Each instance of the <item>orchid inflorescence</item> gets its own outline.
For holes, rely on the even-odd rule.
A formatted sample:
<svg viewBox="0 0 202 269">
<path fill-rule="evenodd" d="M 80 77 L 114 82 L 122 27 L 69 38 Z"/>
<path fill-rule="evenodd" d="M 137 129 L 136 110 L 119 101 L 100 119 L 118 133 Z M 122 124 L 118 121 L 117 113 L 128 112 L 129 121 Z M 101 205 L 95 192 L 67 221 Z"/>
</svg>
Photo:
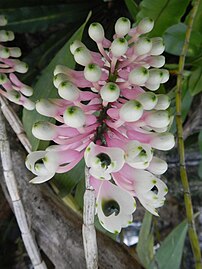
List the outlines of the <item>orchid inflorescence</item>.
<svg viewBox="0 0 202 269">
<path fill-rule="evenodd" d="M 0 30 L 0 94 L 9 100 L 19 105 L 23 105 L 26 109 L 30 110 L 34 109 L 35 105 L 28 97 L 32 95 L 33 90 L 30 86 L 23 84 L 13 72 L 23 73 L 27 73 L 28 68 L 27 64 L 17 59 L 21 56 L 21 50 L 17 47 L 7 47 L 2 45 L 2 43 L 14 40 L 14 34 L 12 31 Z M 0 15 L 0 27 L 7 25 L 7 20 L 4 15 Z"/>
<path fill-rule="evenodd" d="M 49 122 L 38 122 L 34 124 L 32 131 L 35 137 L 44 140 L 51 140 L 56 143 L 50 146 L 44 151 L 36 151 L 29 154 L 26 161 L 26 166 L 37 176 L 30 181 L 34 183 L 41 183 L 50 179 L 57 173 L 63 173 L 72 169 L 83 157 L 90 174 L 90 182 L 96 193 L 96 212 L 102 227 L 113 233 L 119 233 L 122 227 L 128 226 L 132 221 L 132 214 L 136 208 L 135 196 L 137 197 L 143 206 L 154 215 L 158 216 L 157 208 L 163 205 L 167 191 L 167 185 L 158 177 L 167 170 L 167 163 L 154 155 L 154 150 L 170 150 L 174 145 L 174 136 L 167 131 L 172 120 L 167 110 L 170 103 L 168 96 L 154 93 L 161 84 L 167 82 L 170 73 L 165 69 L 159 69 L 165 64 L 165 58 L 161 55 L 165 49 L 162 39 L 158 37 L 150 38 L 144 36 L 151 31 L 154 25 L 153 20 L 146 18 L 140 21 L 133 29 L 129 20 L 123 17 L 118 19 L 115 25 L 115 34 L 112 42 L 106 39 L 103 27 L 100 23 L 92 23 L 89 28 L 89 36 L 96 42 L 99 52 L 90 51 L 82 42 L 76 40 L 70 45 L 70 50 L 78 64 L 84 67 L 83 71 L 72 70 L 65 66 L 59 65 L 55 68 L 53 82 L 61 98 L 53 99 L 42 99 L 36 103 L 36 110 L 41 114 L 55 119 L 59 123 L 56 125 Z"/>
</svg>

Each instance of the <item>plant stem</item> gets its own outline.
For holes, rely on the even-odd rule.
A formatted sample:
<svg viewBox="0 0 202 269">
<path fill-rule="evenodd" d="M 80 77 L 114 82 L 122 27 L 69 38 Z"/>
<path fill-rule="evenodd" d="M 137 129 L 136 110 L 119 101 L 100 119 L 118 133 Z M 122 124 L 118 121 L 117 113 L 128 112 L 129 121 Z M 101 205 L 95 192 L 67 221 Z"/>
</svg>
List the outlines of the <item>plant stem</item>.
<svg viewBox="0 0 202 269">
<path fill-rule="evenodd" d="M 194 19 L 199 6 L 200 0 L 195 0 L 193 3 L 193 7 L 191 11 L 187 27 L 184 45 L 183 46 L 182 52 L 179 59 L 179 70 L 177 78 L 176 101 L 176 114 L 177 132 L 178 146 L 180 162 L 180 173 L 182 185 L 183 186 L 184 198 L 186 213 L 188 224 L 188 230 L 189 238 L 191 245 L 195 261 L 195 269 L 202 269 L 202 264 L 200 248 L 199 242 L 195 227 L 195 223 L 193 213 L 193 209 L 188 179 L 185 162 L 185 153 L 183 137 L 183 130 L 182 121 L 181 108 L 182 104 L 181 99 L 182 88 L 183 78 L 183 73 L 185 64 L 185 60 L 188 48 Z"/>
</svg>

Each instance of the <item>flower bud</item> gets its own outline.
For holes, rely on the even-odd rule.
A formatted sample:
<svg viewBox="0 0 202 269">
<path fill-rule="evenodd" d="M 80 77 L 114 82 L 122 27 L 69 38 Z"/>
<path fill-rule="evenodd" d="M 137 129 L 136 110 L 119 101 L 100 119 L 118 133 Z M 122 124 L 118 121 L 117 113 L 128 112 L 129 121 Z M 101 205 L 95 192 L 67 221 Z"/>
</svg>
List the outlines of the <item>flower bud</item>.
<svg viewBox="0 0 202 269">
<path fill-rule="evenodd" d="M 104 37 L 104 31 L 103 27 L 100 23 L 94 22 L 96 23 L 92 23 L 89 28 L 88 31 L 90 38 L 94 40 L 97 43 L 99 43 L 103 41 Z"/>
<path fill-rule="evenodd" d="M 143 86 L 148 79 L 149 77 L 149 71 L 144 67 L 138 67 L 134 69 L 130 72 L 129 77 L 129 79 L 128 77 L 130 83 L 135 84 L 133 85 Z"/>
<path fill-rule="evenodd" d="M 137 26 L 137 30 L 139 34 L 144 34 L 149 32 L 153 29 L 154 23 L 154 21 L 150 18 L 145 18 L 143 19 L 139 22 Z"/>
<path fill-rule="evenodd" d="M 144 109 L 145 110 L 149 110 L 153 109 L 156 105 L 158 100 L 157 96 L 154 93 L 150 92 L 146 92 L 142 94 L 137 97 L 137 99 L 142 105 Z"/>
<path fill-rule="evenodd" d="M 75 85 L 68 81 L 64 81 L 60 83 L 58 87 L 58 92 L 61 97 L 66 100 L 73 101 L 77 100 L 79 96 L 80 92 L 78 88 Z"/>
<path fill-rule="evenodd" d="M 102 73 L 101 68 L 97 65 L 92 63 L 85 66 L 84 71 L 84 75 L 85 79 L 91 82 L 95 82 L 99 81 Z"/>
<path fill-rule="evenodd" d="M 169 71 L 165 69 L 161 69 L 161 73 L 162 77 L 161 83 L 166 83 L 168 81 L 169 77 Z"/>
<path fill-rule="evenodd" d="M 21 73 L 26 73 L 28 70 L 28 65 L 25 63 L 18 60 L 15 60 L 15 64 L 13 68 L 14 68 L 16 72 Z"/>
<path fill-rule="evenodd" d="M 134 45 L 134 53 L 139 56 L 142 55 L 149 53 L 152 48 L 152 43 L 150 39 L 145 37 L 143 38 L 138 39 L 136 43 Z"/>
<path fill-rule="evenodd" d="M 11 57 L 17 58 L 21 56 L 21 52 L 20 48 L 16 47 L 12 47 L 14 48 L 9 48 L 9 52 Z"/>
<path fill-rule="evenodd" d="M 84 47 L 80 47 L 76 49 L 74 53 L 74 58 L 77 63 L 83 66 L 85 66 L 91 63 L 92 62 L 92 58 L 90 53 L 88 49 Z"/>
<path fill-rule="evenodd" d="M 150 126 L 156 128 L 163 128 L 169 125 L 170 119 L 169 120 L 169 115 L 167 111 L 151 111 L 153 112 L 149 112 L 145 119 L 145 123 Z"/>
<path fill-rule="evenodd" d="M 4 83 L 8 82 L 8 79 L 6 75 L 2 73 L 0 73 L 0 85 L 4 84 Z"/>
<path fill-rule="evenodd" d="M 58 88 L 61 83 L 68 80 L 68 76 L 64 74 L 60 73 L 59 73 L 55 75 L 53 79 L 53 83 L 56 88 Z"/>
<path fill-rule="evenodd" d="M 159 69 L 150 69 L 149 72 L 149 77 L 147 81 L 148 84 L 159 85 L 161 83 L 163 76 L 163 72 Z"/>
<path fill-rule="evenodd" d="M 12 31 L 0 30 L 0 42 L 4 42 L 11 41 L 14 39 L 14 33 Z"/>
<path fill-rule="evenodd" d="M 167 132 L 163 133 L 162 133 L 154 136 L 150 143 L 153 148 L 160 150 L 165 150 L 165 151 L 169 150 L 174 147 L 175 143 L 174 136 L 170 133 L 165 133 Z"/>
<path fill-rule="evenodd" d="M 152 41 L 152 47 L 150 53 L 150 55 L 158 55 L 162 54 L 165 48 L 165 46 L 163 42 L 163 39 L 160 37 L 155 37 L 151 39 Z"/>
<path fill-rule="evenodd" d="M 9 49 L 6 47 L 0 46 L 0 58 L 6 59 L 10 57 Z"/>
<path fill-rule="evenodd" d="M 129 30 L 130 30 L 131 24 L 129 19 L 124 17 L 119 18 L 116 22 L 115 26 L 115 30 L 116 34 L 120 37 L 123 37 L 128 34 Z"/>
<path fill-rule="evenodd" d="M 86 47 L 81 41 L 77 40 L 76 40 L 72 42 L 70 46 L 70 50 L 73 55 L 74 55 L 76 49 L 80 47 L 82 47 L 86 48 Z"/>
<path fill-rule="evenodd" d="M 19 92 L 15 90 L 9 90 L 7 93 L 7 98 L 12 102 L 19 104 L 21 97 L 21 96 L 20 92 Z"/>
<path fill-rule="evenodd" d="M 35 122 L 32 128 L 32 134 L 37 138 L 41 140 L 51 140 L 55 138 L 57 132 L 56 131 L 55 125 L 51 123 L 43 121 Z"/>
<path fill-rule="evenodd" d="M 33 93 L 33 88 L 27 85 L 23 85 L 20 89 L 21 93 L 22 93 L 26 96 L 31 96 Z"/>
<path fill-rule="evenodd" d="M 5 26 L 7 24 L 7 20 L 5 16 L 4 15 L 0 15 L 0 26 Z"/>
<path fill-rule="evenodd" d="M 37 112 L 45 116 L 51 117 L 55 117 L 57 114 L 58 109 L 56 105 L 50 101 L 46 99 L 42 99 L 36 102 L 36 108 Z"/>
<path fill-rule="evenodd" d="M 26 98 L 22 104 L 24 107 L 25 108 L 28 110 L 33 110 L 35 107 L 35 103 L 32 101 Z"/>
<path fill-rule="evenodd" d="M 147 170 L 156 175 L 160 175 L 166 172 L 166 171 L 168 167 L 167 163 L 163 160 L 159 158 L 154 156 L 151 161 L 148 167 L 147 166 Z"/>
<path fill-rule="evenodd" d="M 140 102 L 139 102 L 135 100 L 131 100 L 122 105 L 121 110 L 120 108 L 119 114 L 121 119 L 127 122 L 131 122 L 136 121 L 140 119 L 143 113 L 143 108 Z"/>
<path fill-rule="evenodd" d="M 108 102 L 112 102 L 116 101 L 119 97 L 120 93 L 120 89 L 119 89 L 118 85 L 112 82 L 108 82 L 110 83 L 107 83 L 101 88 L 100 93 L 101 97 L 103 100 L 104 101 Z"/>
<path fill-rule="evenodd" d="M 161 94 L 159 94 L 158 97 L 158 101 L 155 107 L 156 110 L 164 110 L 168 108 L 170 104 L 170 99 L 167 95 Z"/>
<path fill-rule="evenodd" d="M 122 37 L 120 38 L 116 38 L 112 43 L 110 48 L 113 55 L 114 56 L 117 58 L 118 58 L 125 54 L 128 48 L 128 43 L 126 39 Z"/>
<path fill-rule="evenodd" d="M 68 106 L 64 113 L 63 118 L 64 118 L 64 122 L 69 126 L 75 128 L 79 128 L 83 127 L 86 121 L 86 117 L 84 113 L 81 108 L 80 108 L 76 106 L 70 106 L 69 108 Z"/>
<path fill-rule="evenodd" d="M 157 68 L 158 68 L 162 67 L 165 63 L 165 57 L 161 55 L 162 56 L 151 56 L 151 59 L 149 61 L 150 66 Z"/>
</svg>

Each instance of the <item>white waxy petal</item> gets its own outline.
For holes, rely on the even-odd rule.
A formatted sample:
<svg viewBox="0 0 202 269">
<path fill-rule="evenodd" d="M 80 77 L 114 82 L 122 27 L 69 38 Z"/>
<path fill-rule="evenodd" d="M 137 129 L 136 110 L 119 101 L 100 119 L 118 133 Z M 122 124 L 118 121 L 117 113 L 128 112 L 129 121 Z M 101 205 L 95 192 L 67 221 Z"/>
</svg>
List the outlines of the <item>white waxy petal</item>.
<svg viewBox="0 0 202 269">
<path fill-rule="evenodd" d="M 47 122 L 43 121 L 45 122 L 40 121 L 35 123 L 34 124 L 32 128 L 32 132 L 35 137 L 41 140 L 46 140 L 48 141 L 54 139 L 57 133 L 56 129 L 54 124 Z"/>
<path fill-rule="evenodd" d="M 136 141 L 131 141 L 126 145 L 125 150 L 126 156 L 125 154 L 126 163 L 127 163 L 132 167 L 139 169 L 145 169 L 147 166 L 148 168 L 149 163 L 151 160 L 153 155 L 152 152 L 151 147 L 145 144 L 141 144 L 140 142 Z"/>
<path fill-rule="evenodd" d="M 6 59 L 10 57 L 10 53 L 8 48 L 6 47 L 0 46 L 0 58 Z"/>
<path fill-rule="evenodd" d="M 166 83 L 169 79 L 169 71 L 165 69 L 161 69 L 162 74 L 162 78 L 161 83 Z"/>
<path fill-rule="evenodd" d="M 80 47 L 82 47 L 86 48 L 86 47 L 82 42 L 78 40 L 74 40 L 71 44 L 70 46 L 70 50 L 73 55 L 74 55 L 76 49 Z"/>
<path fill-rule="evenodd" d="M 149 53 L 152 47 L 152 43 L 150 39 L 148 38 L 140 38 L 134 45 L 134 53 L 139 56 L 142 55 Z"/>
<path fill-rule="evenodd" d="M 151 161 L 148 167 L 147 166 L 147 170 L 154 174 L 159 175 L 160 175 L 166 172 L 166 171 L 168 167 L 167 163 L 163 160 L 159 158 L 154 156 Z"/>
<path fill-rule="evenodd" d="M 164 46 L 163 39 L 160 37 L 155 37 L 151 39 L 152 41 L 152 48 L 150 52 L 150 55 L 159 55 L 163 53 L 165 49 L 165 44 Z"/>
<path fill-rule="evenodd" d="M 8 82 L 8 79 L 6 75 L 2 73 L 0 73 L 0 85 L 4 84 L 4 83 Z"/>
<path fill-rule="evenodd" d="M 127 192 L 117 186 L 113 184 L 108 181 L 103 181 L 100 187 L 97 199 L 97 212 L 99 220 L 102 226 L 107 230 L 112 233 L 119 233 L 123 227 L 127 227 L 131 223 L 132 219 L 132 214 L 136 208 L 136 203 L 134 198 Z"/>
<path fill-rule="evenodd" d="M 160 84 L 159 83 L 155 84 L 147 82 L 146 81 L 145 86 L 146 88 L 152 91 L 156 91 L 160 86 Z"/>
<path fill-rule="evenodd" d="M 144 67 L 138 67 L 134 69 L 130 72 L 129 77 L 129 82 L 135 85 L 142 86 L 143 86 L 148 79 L 149 77 L 149 71 Z"/>
<path fill-rule="evenodd" d="M 120 170 L 123 167 L 124 163 L 124 152 L 122 149 L 118 148 L 110 148 L 102 146 L 97 145 L 92 142 L 91 142 L 85 151 L 84 156 L 86 164 L 90 169 L 89 171 L 95 178 L 100 179 L 110 180 L 111 178 L 110 172 L 111 173 L 116 172 Z"/>
<path fill-rule="evenodd" d="M 77 100 L 80 94 L 80 90 L 72 83 L 68 81 L 64 81 L 60 83 L 58 87 L 58 92 L 61 97 L 66 100 L 73 101 Z"/>
<path fill-rule="evenodd" d="M 91 24 L 88 31 L 90 38 L 94 40 L 95 42 L 99 43 L 103 41 L 104 37 L 104 31 L 103 26 L 99 23 L 95 22 Z"/>
<path fill-rule="evenodd" d="M 21 73 L 26 73 L 28 70 L 28 65 L 26 63 L 16 60 L 15 59 L 15 64 L 14 68 L 16 72 Z"/>
<path fill-rule="evenodd" d="M 64 113 L 63 118 L 64 118 L 64 122 L 69 126 L 75 128 L 80 128 L 84 126 L 86 121 L 86 117 L 84 113 L 81 108 L 80 108 L 76 106 L 70 106 L 69 108 L 68 106 Z"/>
<path fill-rule="evenodd" d="M 129 19 L 124 17 L 119 18 L 116 22 L 115 27 L 115 31 L 118 36 L 123 37 L 128 34 L 129 30 L 130 30 L 131 24 Z"/>
<path fill-rule="evenodd" d="M 141 20 L 138 24 L 137 29 L 138 33 L 143 34 L 150 32 L 153 29 L 154 25 L 154 21 L 150 18 L 145 18 Z"/>
<path fill-rule="evenodd" d="M 137 99 L 142 105 L 144 109 L 145 110 L 149 110 L 153 109 L 156 105 L 158 101 L 158 99 L 156 95 L 154 93 L 150 92 L 146 92 L 142 94 L 137 97 Z"/>
<path fill-rule="evenodd" d="M 40 184 L 45 182 L 51 179 L 56 174 L 52 172 L 51 172 L 46 175 L 44 175 L 38 176 L 29 181 L 29 183 L 36 184 Z"/>
<path fill-rule="evenodd" d="M 26 96 L 31 96 L 33 93 L 33 88 L 27 85 L 23 85 L 20 90 L 21 92 L 22 93 Z"/>
<path fill-rule="evenodd" d="M 98 65 L 91 63 L 92 64 L 88 64 L 84 69 L 84 75 L 85 79 L 91 82 L 95 82 L 99 81 L 102 73 L 101 69 Z"/>
<path fill-rule="evenodd" d="M 155 111 L 149 112 L 147 116 L 146 115 L 145 123 L 150 126 L 156 128 L 163 128 L 169 125 L 170 121 L 169 117 L 169 113 L 166 111 L 158 110 L 160 111 Z"/>
<path fill-rule="evenodd" d="M 12 47 L 14 48 L 9 48 L 9 52 L 11 57 L 17 58 L 21 56 L 22 53 L 21 52 L 20 48 L 16 47 Z"/>
<path fill-rule="evenodd" d="M 64 74 L 60 73 L 59 73 L 55 75 L 53 79 L 53 83 L 56 88 L 58 88 L 61 83 L 65 81 L 68 81 L 68 76 Z"/>
<path fill-rule="evenodd" d="M 38 175 L 38 174 L 35 169 L 35 163 L 40 160 L 46 155 L 46 151 L 36 151 L 29 153 L 27 156 L 25 163 L 26 167 L 33 173 L 37 175 Z"/>
<path fill-rule="evenodd" d="M 0 15 L 0 26 L 5 26 L 7 24 L 7 20 L 5 16 L 4 15 Z"/>
<path fill-rule="evenodd" d="M 36 102 L 36 108 L 37 112 L 45 116 L 48 116 L 55 117 L 57 113 L 58 109 L 56 105 L 50 101 L 46 99 L 41 99 L 41 100 Z"/>
<path fill-rule="evenodd" d="M 26 108 L 28 110 L 34 110 L 35 108 L 35 103 L 29 99 L 26 98 L 23 103 L 22 106 L 23 104 L 24 108 Z"/>
<path fill-rule="evenodd" d="M 83 66 L 85 66 L 91 63 L 92 62 L 92 58 L 90 53 L 88 49 L 84 47 L 80 47 L 76 49 L 74 53 L 74 58 L 77 63 Z"/>
<path fill-rule="evenodd" d="M 174 136 L 170 133 L 165 133 L 167 132 L 163 133 L 162 133 L 155 136 L 154 137 L 151 141 L 150 143 L 152 147 L 160 150 L 167 150 L 165 151 L 172 149 L 174 147 L 175 143 Z"/>
<path fill-rule="evenodd" d="M 116 101 L 119 97 L 120 93 L 120 89 L 119 89 L 118 85 L 112 82 L 108 82 L 110 83 L 107 83 L 101 88 L 100 93 L 101 96 L 104 101 L 108 102 L 112 102 Z"/>
<path fill-rule="evenodd" d="M 151 56 L 151 60 L 150 58 L 149 64 L 153 67 L 158 68 L 162 67 L 165 63 L 165 57 L 161 55 L 159 56 Z"/>
<path fill-rule="evenodd" d="M 132 100 L 127 102 L 123 105 L 122 106 L 119 112 L 120 117 L 123 121 L 130 122 L 136 121 L 140 119 L 143 113 L 143 108 L 140 102 L 139 102 L 135 100 Z"/>
<path fill-rule="evenodd" d="M 112 43 L 110 48 L 112 53 L 114 57 L 118 58 L 125 54 L 128 48 L 128 43 L 126 39 L 122 37 L 120 38 L 116 38 Z"/>
<path fill-rule="evenodd" d="M 154 84 L 152 85 L 160 84 L 162 80 L 163 76 L 163 72 L 159 69 L 150 69 L 149 72 L 149 77 L 147 81 L 148 84 Z"/>
<path fill-rule="evenodd" d="M 21 95 L 19 91 L 13 90 L 9 90 L 7 93 L 7 98 L 11 101 L 15 103 L 18 103 L 20 100 L 21 99 Z"/>
<path fill-rule="evenodd" d="M 170 100 L 169 96 L 168 96 L 164 94 L 160 94 L 156 96 L 158 96 L 158 101 L 155 107 L 156 110 L 164 110 L 168 108 L 170 104 Z"/>
<path fill-rule="evenodd" d="M 4 42 L 11 41 L 14 39 L 14 33 L 10 31 L 2 30 L 0 30 L 0 42 Z"/>
</svg>

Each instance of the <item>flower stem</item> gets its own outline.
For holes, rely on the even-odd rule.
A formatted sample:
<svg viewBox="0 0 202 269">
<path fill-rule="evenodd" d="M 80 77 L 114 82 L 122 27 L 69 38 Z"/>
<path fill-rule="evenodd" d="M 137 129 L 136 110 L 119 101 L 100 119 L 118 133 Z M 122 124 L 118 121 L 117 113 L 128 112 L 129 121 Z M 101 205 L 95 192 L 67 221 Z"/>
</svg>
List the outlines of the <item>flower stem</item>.
<svg viewBox="0 0 202 269">
<path fill-rule="evenodd" d="M 193 7 L 191 11 L 187 27 L 184 45 L 183 46 L 182 52 L 179 59 L 179 70 L 177 78 L 176 99 L 176 114 L 177 132 L 178 146 L 180 162 L 180 173 L 182 185 L 183 186 L 184 198 L 186 213 L 188 224 L 188 230 L 189 238 L 191 245 L 195 261 L 195 269 L 202 269 L 202 264 L 200 248 L 199 242 L 195 227 L 195 223 L 193 213 L 193 209 L 188 179 L 185 162 L 185 153 L 183 137 L 183 130 L 181 110 L 182 102 L 181 98 L 183 78 L 183 73 L 185 64 L 185 60 L 189 44 L 193 23 L 196 14 L 199 6 L 200 0 L 195 0 L 193 3 Z"/>
</svg>

